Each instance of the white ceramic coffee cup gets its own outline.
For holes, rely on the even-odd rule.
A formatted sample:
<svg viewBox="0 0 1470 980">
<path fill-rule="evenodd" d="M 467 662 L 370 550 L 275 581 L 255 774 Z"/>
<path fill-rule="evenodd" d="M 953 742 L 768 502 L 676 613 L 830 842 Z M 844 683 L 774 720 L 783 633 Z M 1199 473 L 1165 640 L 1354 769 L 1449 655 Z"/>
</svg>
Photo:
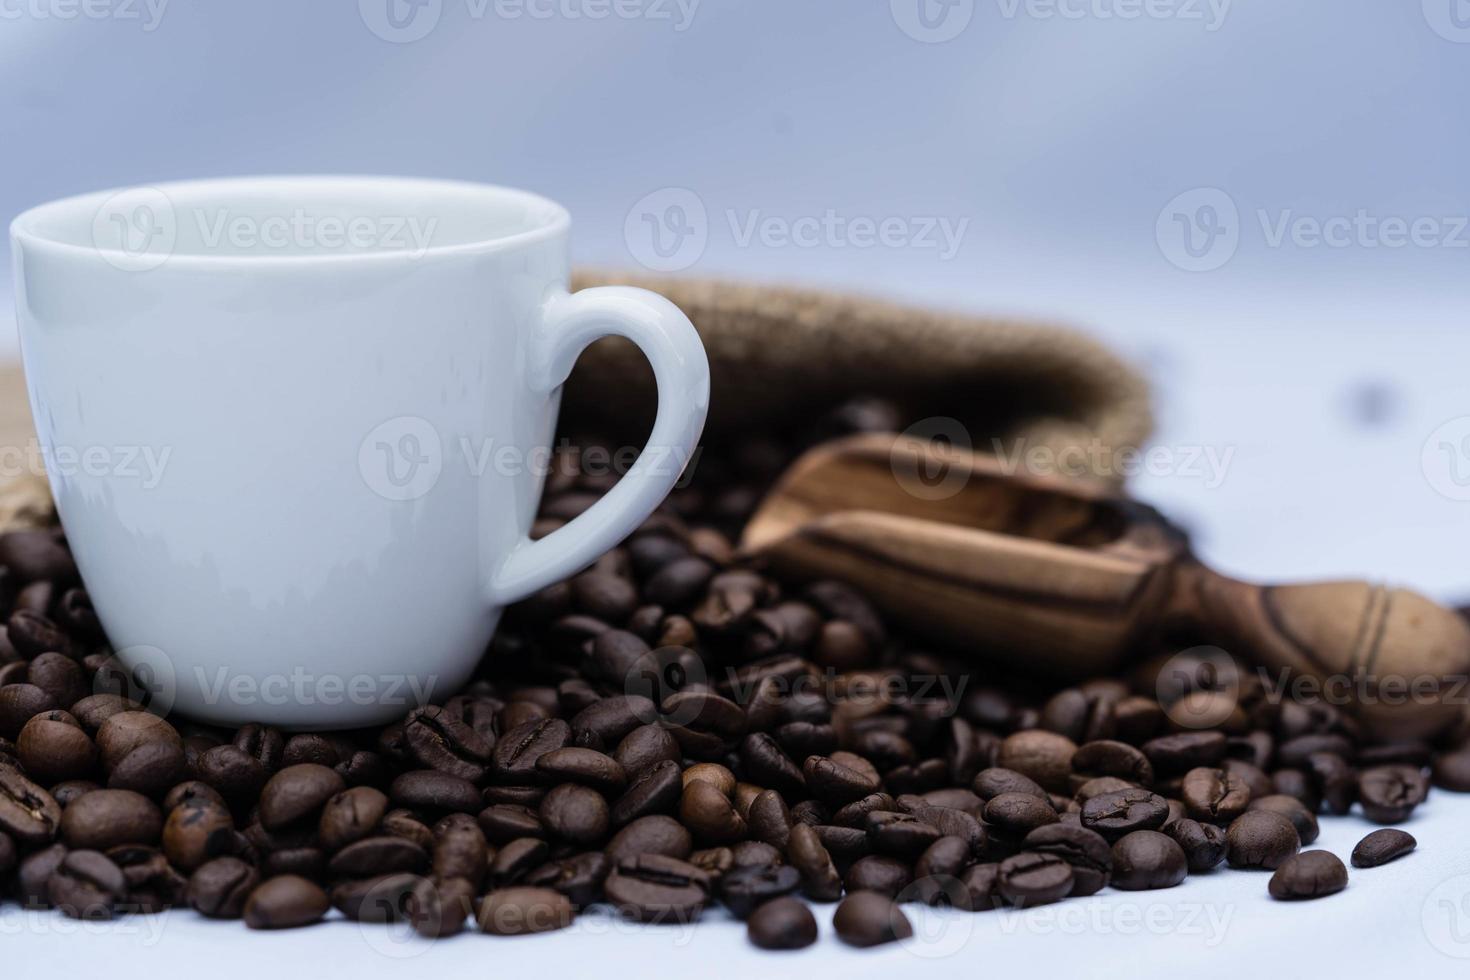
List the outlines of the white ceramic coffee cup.
<svg viewBox="0 0 1470 980">
<path fill-rule="evenodd" d="M 355 177 L 270 177 L 185 182 L 84 195 L 30 209 L 11 224 L 18 317 L 31 404 L 60 517 L 111 645 L 162 705 L 224 725 L 255 721 L 291 727 L 351 727 L 385 722 L 424 700 L 443 700 L 465 682 L 485 650 L 504 606 L 585 567 L 639 525 L 674 486 L 701 433 L 710 393 L 706 356 L 688 319 L 665 298 L 629 287 L 568 292 L 568 213 L 550 200 L 516 190 L 449 181 Z M 529 539 L 565 379 L 582 349 L 606 334 L 628 337 L 647 354 L 659 387 L 658 413 L 648 444 L 624 478 L 583 514 L 539 541 Z"/>
</svg>

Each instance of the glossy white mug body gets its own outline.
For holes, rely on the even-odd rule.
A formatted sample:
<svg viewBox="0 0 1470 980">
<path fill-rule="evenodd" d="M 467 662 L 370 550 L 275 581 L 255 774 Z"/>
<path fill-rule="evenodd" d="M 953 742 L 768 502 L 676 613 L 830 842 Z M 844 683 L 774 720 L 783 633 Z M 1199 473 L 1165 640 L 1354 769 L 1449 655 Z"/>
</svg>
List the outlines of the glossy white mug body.
<svg viewBox="0 0 1470 980">
<path fill-rule="evenodd" d="M 688 319 L 667 300 L 642 290 L 609 287 L 568 294 L 567 212 L 529 193 L 465 183 L 394 178 L 280 177 L 196 181 L 81 196 L 28 210 L 11 225 L 18 318 L 31 405 L 59 513 L 81 573 L 112 646 L 162 706 L 225 725 L 259 722 L 292 727 L 352 727 L 384 723 L 423 701 L 446 699 L 471 676 L 506 604 L 580 570 L 638 526 L 673 487 L 701 432 L 710 392 L 706 356 Z M 587 344 L 616 333 L 644 349 L 659 384 L 659 410 L 647 447 L 622 481 L 583 514 L 539 541 L 530 539 L 564 380 Z"/>
</svg>

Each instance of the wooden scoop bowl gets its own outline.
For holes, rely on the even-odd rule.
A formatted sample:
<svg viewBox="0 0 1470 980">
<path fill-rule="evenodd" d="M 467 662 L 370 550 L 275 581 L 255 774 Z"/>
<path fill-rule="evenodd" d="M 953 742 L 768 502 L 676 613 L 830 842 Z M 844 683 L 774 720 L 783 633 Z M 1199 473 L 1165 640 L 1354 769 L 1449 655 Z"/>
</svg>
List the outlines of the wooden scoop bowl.
<svg viewBox="0 0 1470 980">
<path fill-rule="evenodd" d="M 806 453 L 783 475 L 746 527 L 741 552 L 797 578 L 837 578 L 861 588 L 891 616 L 919 632 L 1060 680 L 1108 674 L 1165 636 L 1191 635 L 1269 670 L 1271 682 L 1305 675 L 1324 685 L 1327 698 L 1353 712 L 1369 732 L 1383 739 L 1429 737 L 1456 719 L 1470 672 L 1470 622 L 1415 592 L 1353 581 L 1261 586 L 1234 580 L 1204 567 L 1192 554 L 1185 535 L 1151 508 L 1121 496 L 1109 485 L 1087 479 L 1010 473 L 998 458 L 895 435 L 869 434 L 829 442 Z"/>
</svg>

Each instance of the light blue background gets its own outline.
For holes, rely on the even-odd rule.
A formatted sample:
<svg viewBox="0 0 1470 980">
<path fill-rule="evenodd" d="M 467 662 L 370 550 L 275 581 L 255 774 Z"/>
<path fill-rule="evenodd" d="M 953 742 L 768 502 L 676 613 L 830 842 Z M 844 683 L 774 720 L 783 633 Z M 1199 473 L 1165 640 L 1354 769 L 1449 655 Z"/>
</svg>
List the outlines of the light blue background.
<svg viewBox="0 0 1470 980">
<path fill-rule="evenodd" d="M 527 0 L 445 0 L 417 11 L 424 38 L 402 44 L 374 34 L 387 0 L 173 0 L 152 11 L 140 0 L 0 0 L 0 214 L 81 190 L 183 177 L 268 172 L 380 172 L 451 176 L 524 186 L 560 199 L 574 212 L 576 259 L 626 267 L 645 254 L 638 202 L 667 203 L 669 187 L 689 190 L 705 212 L 688 271 L 852 287 L 951 307 L 1062 318 L 1104 338 L 1151 373 L 1160 388 L 1161 442 L 1180 462 L 1197 447 L 1231 454 L 1223 482 L 1179 471 L 1140 477 L 1137 491 L 1195 526 L 1204 555 L 1230 570 L 1271 577 L 1375 574 L 1448 597 L 1470 595 L 1470 497 L 1470 435 L 1466 328 L 1470 123 L 1470 2 L 1436 0 L 1236 0 L 1223 10 L 1201 0 L 959 0 L 938 23 L 957 35 L 940 44 L 912 37 L 916 0 L 700 0 L 619 0 L 618 15 L 609 0 Z M 780 227 L 830 213 L 844 221 L 893 219 L 912 233 L 931 218 L 965 229 L 953 258 L 919 244 L 862 248 L 843 236 L 814 247 L 741 241 L 738 228 L 766 218 Z M 1271 240 L 1261 220 L 1351 218 L 1360 212 L 1374 219 L 1428 220 L 1436 243 L 1390 248 L 1358 236 L 1341 248 Z M 1170 201 L 1199 188 L 1219 189 L 1235 212 L 1206 272 L 1185 272 Z M 1174 209 L 1201 228 L 1198 194 Z"/>
</svg>

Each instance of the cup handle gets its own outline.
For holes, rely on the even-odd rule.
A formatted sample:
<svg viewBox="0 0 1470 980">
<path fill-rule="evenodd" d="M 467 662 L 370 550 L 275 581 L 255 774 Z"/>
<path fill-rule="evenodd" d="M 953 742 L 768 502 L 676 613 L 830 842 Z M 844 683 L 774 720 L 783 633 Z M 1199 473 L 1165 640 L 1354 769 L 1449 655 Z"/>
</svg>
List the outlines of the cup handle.
<svg viewBox="0 0 1470 980">
<path fill-rule="evenodd" d="M 649 439 L 628 472 L 599 500 L 567 524 L 538 540 L 522 539 L 493 574 L 489 591 L 491 604 L 506 605 L 576 573 L 622 541 L 648 517 L 673 488 L 694 452 L 707 414 L 710 387 L 708 361 L 697 332 L 685 314 L 666 298 L 640 288 L 611 286 L 555 295 L 543 306 L 544 322 L 531 344 L 527 368 L 532 390 L 548 396 L 566 381 L 577 358 L 589 344 L 607 335 L 623 336 L 637 345 L 651 363 L 657 384 L 658 410 Z"/>
</svg>

